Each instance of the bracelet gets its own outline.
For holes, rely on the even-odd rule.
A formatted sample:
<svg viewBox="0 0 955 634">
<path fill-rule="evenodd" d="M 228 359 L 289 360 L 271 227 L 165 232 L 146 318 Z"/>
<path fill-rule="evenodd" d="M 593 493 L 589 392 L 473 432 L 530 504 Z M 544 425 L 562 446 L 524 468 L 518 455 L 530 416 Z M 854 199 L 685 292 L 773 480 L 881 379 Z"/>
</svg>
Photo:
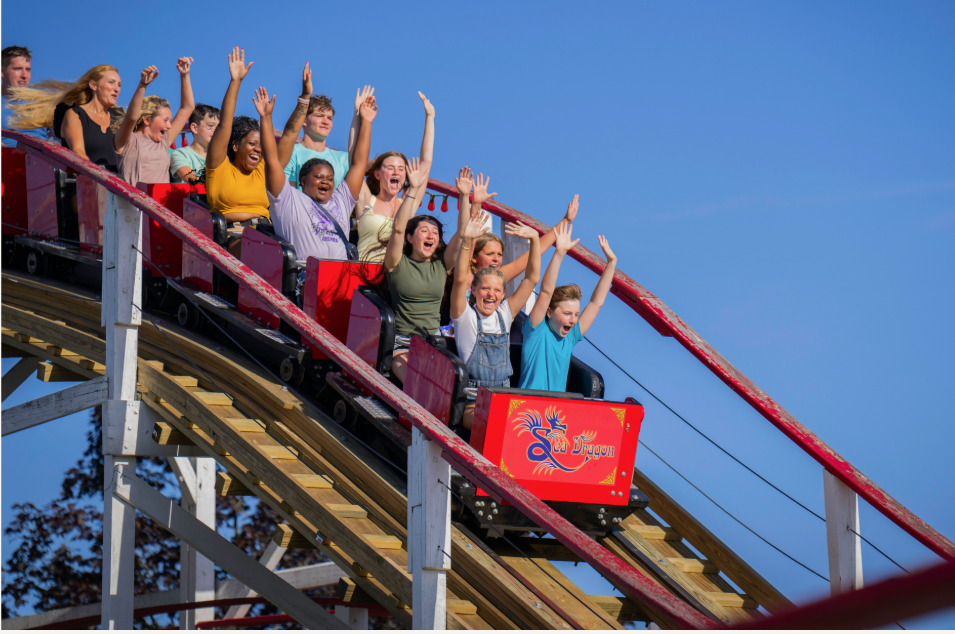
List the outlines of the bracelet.
<svg viewBox="0 0 955 634">
<path fill-rule="evenodd" d="M 409 198 L 413 199 L 417 198 L 415 196 L 407 195 L 403 198 Z"/>
<path fill-rule="evenodd" d="M 472 248 L 469 246 L 463 246 L 462 244 L 461 248 L 464 250 L 469 250 Z"/>
<path fill-rule="evenodd" d="M 300 97 L 298 99 L 298 103 L 302 105 L 308 105 L 310 101 L 310 98 Z"/>
</svg>

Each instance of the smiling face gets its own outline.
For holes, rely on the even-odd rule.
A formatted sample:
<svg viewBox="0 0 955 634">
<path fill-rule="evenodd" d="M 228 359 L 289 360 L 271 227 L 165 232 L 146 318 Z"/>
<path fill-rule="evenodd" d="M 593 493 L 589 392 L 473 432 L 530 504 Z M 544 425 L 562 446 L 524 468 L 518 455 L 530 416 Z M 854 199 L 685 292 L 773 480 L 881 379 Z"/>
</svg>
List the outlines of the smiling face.
<svg viewBox="0 0 955 634">
<path fill-rule="evenodd" d="M 439 246 L 441 239 L 441 235 L 440 230 L 437 225 L 429 220 L 425 220 L 418 223 L 413 232 L 406 237 L 407 241 L 412 247 L 411 257 L 417 261 L 425 262 L 430 260 Z"/>
<path fill-rule="evenodd" d="M 396 196 L 400 191 L 406 182 L 407 168 L 405 161 L 399 156 L 390 156 L 384 160 L 380 169 L 375 171 L 375 178 L 380 182 L 380 193 L 388 192 L 391 196 Z"/>
<path fill-rule="evenodd" d="M 101 78 L 97 81 L 90 81 L 89 86 L 94 95 L 94 99 L 98 100 L 106 110 L 116 106 L 121 89 L 121 80 L 119 74 L 114 71 L 110 70 L 105 72 Z"/>
<path fill-rule="evenodd" d="M 554 308 L 548 308 L 547 313 L 548 323 L 550 327 L 555 333 L 561 337 L 566 337 L 570 332 L 579 319 L 580 313 L 580 304 L 579 300 L 568 300 L 557 303 Z"/>
<path fill-rule="evenodd" d="M 317 108 L 306 116 L 304 125 L 306 133 L 310 136 L 322 140 L 326 139 L 329 135 L 333 126 L 333 121 L 334 113 L 330 110 L 326 108 Z"/>
<path fill-rule="evenodd" d="M 471 290 L 475 308 L 485 317 L 492 315 L 497 309 L 504 298 L 505 291 L 503 282 L 499 276 L 495 275 L 483 275 L 479 278 L 475 278 L 472 284 Z"/>
<path fill-rule="evenodd" d="M 249 172 L 254 171 L 260 161 L 262 156 L 259 130 L 253 130 L 247 134 L 234 146 L 235 154 L 235 158 L 234 165 Z"/>
<path fill-rule="evenodd" d="M 323 164 L 317 164 L 310 169 L 308 174 L 303 179 L 301 184 L 303 193 L 320 203 L 326 203 L 330 198 L 334 190 L 334 172 L 331 166 Z"/>
<path fill-rule="evenodd" d="M 172 116 L 170 109 L 165 107 L 160 107 L 153 117 L 147 117 L 143 119 L 143 124 L 142 133 L 154 141 L 162 141 L 164 134 L 171 128 Z"/>
<path fill-rule="evenodd" d="M 24 57 L 20 56 L 12 59 L 8 65 L 2 72 L 2 80 L 4 87 L 14 88 L 27 86 L 30 82 L 31 76 L 31 62 Z"/>
<path fill-rule="evenodd" d="M 480 252 L 475 255 L 472 261 L 477 269 L 488 267 L 491 268 L 499 268 L 503 260 L 503 251 L 500 243 L 496 240 L 490 240 L 485 245 Z"/>
</svg>

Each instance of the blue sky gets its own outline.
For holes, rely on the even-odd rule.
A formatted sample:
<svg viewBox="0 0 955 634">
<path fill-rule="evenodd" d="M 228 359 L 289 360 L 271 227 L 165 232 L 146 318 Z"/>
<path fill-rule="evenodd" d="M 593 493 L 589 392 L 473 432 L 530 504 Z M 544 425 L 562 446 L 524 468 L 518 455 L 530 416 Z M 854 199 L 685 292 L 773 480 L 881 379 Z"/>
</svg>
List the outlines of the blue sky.
<svg viewBox="0 0 955 634">
<path fill-rule="evenodd" d="M 955 6 L 946 2 L 870 2 L 586 3 L 482 3 L 479 7 L 447 4 L 232 5 L 224 15 L 211 6 L 173 14 L 162 4 L 110 7 L 108 26 L 99 15 L 61 4 L 69 16 L 36 29 L 35 10 L 22 3 L 3 6 L 2 45 L 28 45 L 34 50 L 34 78 L 74 78 L 96 63 L 116 64 L 126 85 L 120 101 L 127 103 L 142 67 L 156 63 L 161 73 L 151 91 L 178 103 L 175 58 L 193 55 L 196 99 L 218 105 L 228 81 L 225 56 L 238 43 L 256 63 L 240 93 L 239 112 L 252 115 L 252 88 L 260 84 L 277 93 L 279 120 L 292 109 L 304 60 L 311 61 L 316 91 L 331 95 L 339 112 L 329 143 L 343 148 L 355 87 L 374 84 L 379 107 L 372 138 L 372 153 L 394 149 L 417 154 L 424 116 L 414 91 L 422 90 L 437 107 L 434 177 L 448 182 L 464 163 L 490 175 L 499 200 L 553 224 L 575 192 L 581 195 L 575 235 L 596 251 L 598 232 L 608 235 L 623 270 L 661 298 L 740 370 L 900 502 L 950 538 L 955 538 L 952 381 L 955 239 Z M 822 514 L 822 469 L 671 340 L 660 336 L 616 299 L 609 300 L 591 334 L 594 341 L 675 409 L 763 475 Z M 633 395 L 648 406 L 641 438 L 736 515 L 789 553 L 826 574 L 825 526 L 722 456 L 583 344 L 576 353 L 604 373 L 610 399 Z M 637 464 L 789 597 L 801 603 L 827 594 L 829 586 L 756 540 L 641 448 Z M 3 441 L 3 524 L 11 503 L 28 499 L 41 503 L 55 496 L 62 471 L 78 457 L 83 423 L 63 421 Z M 907 568 L 935 564 L 936 557 L 863 502 L 862 532 Z M 894 566 L 863 545 L 866 582 L 895 574 Z M 577 264 L 566 263 L 560 279 L 580 282 L 587 294 L 597 280 Z M 955 610 L 907 626 L 955 627 Z M 580 567 L 568 571 L 593 593 L 610 593 Z"/>
</svg>

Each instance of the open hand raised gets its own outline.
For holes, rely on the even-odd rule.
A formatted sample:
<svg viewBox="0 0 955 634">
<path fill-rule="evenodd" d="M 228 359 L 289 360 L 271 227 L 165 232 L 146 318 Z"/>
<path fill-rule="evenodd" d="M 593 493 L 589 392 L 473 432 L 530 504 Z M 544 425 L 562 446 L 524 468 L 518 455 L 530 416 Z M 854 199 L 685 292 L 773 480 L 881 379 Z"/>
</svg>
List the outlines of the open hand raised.
<svg viewBox="0 0 955 634">
<path fill-rule="evenodd" d="M 306 61 L 302 76 L 302 97 L 310 97 L 313 91 L 312 80 L 312 72 L 308 61 Z"/>
<path fill-rule="evenodd" d="M 490 215 L 486 212 L 482 211 L 472 217 L 464 228 L 463 237 L 466 240 L 472 240 L 487 232 L 490 228 L 487 226 Z"/>
<path fill-rule="evenodd" d="M 488 195 L 489 177 L 485 178 L 482 172 L 477 177 L 474 182 L 474 186 L 473 205 L 479 205 L 492 198 L 497 195 L 497 192 L 489 194 Z"/>
<path fill-rule="evenodd" d="M 369 96 L 360 107 L 360 115 L 363 121 L 369 123 L 373 121 L 377 113 L 377 107 L 375 98 L 373 96 Z"/>
<path fill-rule="evenodd" d="M 181 75 L 185 75 L 189 73 L 191 65 L 194 61 L 192 57 L 179 57 L 177 63 L 177 69 Z"/>
<path fill-rule="evenodd" d="M 412 187 L 416 189 L 427 184 L 431 165 L 427 162 L 420 161 L 416 158 L 412 158 L 408 170 L 408 179 Z"/>
<path fill-rule="evenodd" d="M 473 182 L 470 168 L 466 166 L 459 170 L 459 174 L 455 180 L 455 184 L 460 196 L 465 197 L 469 196 L 473 186 Z"/>
<path fill-rule="evenodd" d="M 556 239 L 555 244 L 555 250 L 559 253 L 564 254 L 573 249 L 579 243 L 579 239 L 575 240 L 572 239 L 572 225 L 561 221 L 555 228 Z"/>
<path fill-rule="evenodd" d="M 363 88 L 359 88 L 356 92 L 355 105 L 355 110 L 358 111 L 367 98 L 374 95 L 374 88 L 366 84 Z"/>
<path fill-rule="evenodd" d="M 158 77 L 158 70 L 156 66 L 149 66 L 144 68 L 141 74 L 141 78 L 140 85 L 146 86 Z"/>
<path fill-rule="evenodd" d="M 577 214 L 578 208 L 578 199 L 579 195 L 575 194 L 572 200 L 568 205 L 567 211 L 564 217 L 564 219 L 571 223 L 575 220 Z"/>
<path fill-rule="evenodd" d="M 263 117 L 271 114 L 275 105 L 275 94 L 270 99 L 265 88 L 260 86 L 254 93 L 253 100 L 255 107 L 260 116 Z"/>
<path fill-rule="evenodd" d="M 505 233 L 511 235 L 527 239 L 538 237 L 539 233 L 534 229 L 519 222 L 514 223 L 506 222 L 505 229 Z"/>
<path fill-rule="evenodd" d="M 242 80 L 247 74 L 254 62 L 250 62 L 246 66 L 244 48 L 240 49 L 237 45 L 228 56 L 228 60 L 230 75 L 233 80 Z"/>
<path fill-rule="evenodd" d="M 598 238 L 599 243 L 604 253 L 606 259 L 608 263 L 616 262 L 617 258 L 611 249 L 607 240 L 603 235 L 599 235 Z"/>
<path fill-rule="evenodd" d="M 422 100 L 427 117 L 435 117 L 435 109 L 431 103 L 422 92 L 418 91 L 418 97 Z"/>
</svg>

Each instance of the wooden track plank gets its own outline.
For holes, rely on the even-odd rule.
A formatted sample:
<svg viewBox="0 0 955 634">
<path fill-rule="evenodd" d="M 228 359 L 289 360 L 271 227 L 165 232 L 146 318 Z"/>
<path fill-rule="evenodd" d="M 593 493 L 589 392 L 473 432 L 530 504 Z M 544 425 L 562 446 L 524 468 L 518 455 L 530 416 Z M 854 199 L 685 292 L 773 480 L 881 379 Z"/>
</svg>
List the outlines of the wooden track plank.
<svg viewBox="0 0 955 634">
<path fill-rule="evenodd" d="M 758 603 L 747 595 L 730 592 L 712 592 L 708 595 L 712 600 L 726 607 L 746 608 L 753 609 L 758 608 Z"/>
<path fill-rule="evenodd" d="M 536 587 L 544 592 L 561 606 L 566 613 L 585 629 L 623 629 L 615 618 L 611 617 L 547 560 L 539 557 L 502 557 L 506 562 Z"/>
<path fill-rule="evenodd" d="M 591 595 L 590 599 L 604 610 L 609 615 L 619 622 L 646 621 L 648 618 L 634 603 L 625 597 Z"/>
<path fill-rule="evenodd" d="M 273 536 L 272 541 L 282 547 L 292 549 L 316 549 L 315 545 L 309 540 L 290 526 L 283 524 L 279 524 Z"/>
<path fill-rule="evenodd" d="M 85 377 L 69 369 L 47 362 L 40 362 L 37 367 L 36 374 L 36 378 L 44 382 L 81 382 L 86 380 Z"/>
<path fill-rule="evenodd" d="M 219 472 L 216 475 L 216 482 L 215 487 L 218 494 L 224 496 L 247 496 L 254 495 L 254 492 L 237 479 L 232 477 L 229 473 Z"/>
<path fill-rule="evenodd" d="M 689 513 L 639 470 L 634 470 L 633 483 L 651 499 L 650 508 L 681 534 L 701 553 L 747 594 L 771 613 L 787 610 L 796 606 L 791 602 Z"/>
<path fill-rule="evenodd" d="M 329 508 L 333 510 L 339 517 L 348 518 L 366 519 L 368 515 L 367 511 L 357 505 L 349 504 L 329 504 Z"/>
<path fill-rule="evenodd" d="M 265 426 L 254 420 L 242 418 L 236 418 L 232 419 L 228 419 L 227 422 L 238 431 L 242 433 L 264 433 L 266 430 Z"/>
<path fill-rule="evenodd" d="M 679 541 L 683 538 L 676 530 L 670 527 L 666 527 L 647 525 L 632 526 L 630 530 L 637 533 L 646 540 L 653 541 L 657 540 L 664 541 Z"/>
<path fill-rule="evenodd" d="M 717 566 L 709 561 L 696 558 L 676 557 L 667 557 L 667 560 L 685 573 L 707 573 L 716 574 L 720 572 Z"/>
<path fill-rule="evenodd" d="M 156 422 L 151 436 L 155 442 L 160 445 L 192 445 L 194 444 L 187 436 L 171 425 L 163 422 Z"/>
</svg>

